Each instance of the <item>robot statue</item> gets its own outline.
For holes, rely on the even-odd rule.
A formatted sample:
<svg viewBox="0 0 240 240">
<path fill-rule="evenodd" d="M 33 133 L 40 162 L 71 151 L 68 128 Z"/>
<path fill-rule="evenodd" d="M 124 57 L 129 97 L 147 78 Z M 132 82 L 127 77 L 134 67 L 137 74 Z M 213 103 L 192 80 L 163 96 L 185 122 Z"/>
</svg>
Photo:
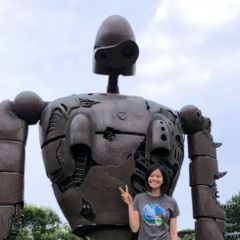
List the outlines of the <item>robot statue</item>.
<svg viewBox="0 0 240 240">
<path fill-rule="evenodd" d="M 16 96 L 13 102 L 6 100 L 0 104 L 0 232 L 0 239 L 15 239 L 19 227 L 20 211 L 23 206 L 24 157 L 28 126 L 35 124 L 40 120 L 40 141 L 44 163 L 47 175 L 52 183 L 54 193 L 59 204 L 74 233 L 80 237 L 101 240 L 128 240 L 133 239 L 128 223 L 128 214 L 126 205 L 121 200 L 118 188 L 127 184 L 133 195 L 145 191 L 145 176 L 146 170 L 151 164 L 158 163 L 165 166 L 170 176 L 170 182 L 168 194 L 172 195 L 178 179 L 183 160 L 184 142 L 184 134 L 188 134 L 188 145 L 190 162 L 190 185 L 192 189 L 193 216 L 196 220 L 195 229 L 197 240 L 224 240 L 224 225 L 225 213 L 218 203 L 217 198 L 216 179 L 225 174 L 219 173 L 216 155 L 216 149 L 219 144 L 214 143 L 210 133 L 211 127 L 211 121 L 202 115 L 200 110 L 191 105 L 183 107 L 180 111 L 174 111 L 167 107 L 141 97 L 120 95 L 118 87 L 118 75 L 129 76 L 134 75 L 136 62 L 139 52 L 132 29 L 127 21 L 119 16 L 111 16 L 104 21 L 97 34 L 94 49 L 94 73 L 110 76 L 106 93 L 94 93 L 74 95 L 58 99 L 52 102 L 44 102 L 39 96 L 32 92 L 23 92 Z"/>
</svg>

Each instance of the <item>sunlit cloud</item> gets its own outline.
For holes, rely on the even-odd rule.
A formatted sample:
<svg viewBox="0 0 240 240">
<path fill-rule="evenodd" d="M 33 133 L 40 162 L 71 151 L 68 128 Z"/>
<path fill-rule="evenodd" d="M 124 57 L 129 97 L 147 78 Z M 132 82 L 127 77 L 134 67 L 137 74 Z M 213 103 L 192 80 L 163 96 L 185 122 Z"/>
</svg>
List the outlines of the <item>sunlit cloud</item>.
<svg viewBox="0 0 240 240">
<path fill-rule="evenodd" d="M 177 8 L 181 11 L 183 15 L 190 24 L 197 24 L 211 26 L 227 21 L 234 19 L 240 12 L 240 5 L 238 0 L 178 0 L 177 3 Z"/>
<path fill-rule="evenodd" d="M 238 37 L 234 34 L 232 26 L 238 23 L 240 16 L 240 5 L 237 1 L 231 0 L 210 1 L 200 0 L 165 0 L 160 2 L 151 21 L 146 29 L 144 34 L 140 40 L 141 52 L 140 66 L 138 72 L 141 77 L 146 81 L 145 83 L 152 87 L 152 92 L 155 92 L 157 82 L 161 82 L 162 89 L 167 89 L 166 94 L 172 89 L 174 93 L 179 87 L 175 88 L 176 83 L 184 89 L 190 89 L 207 86 L 205 85 L 219 80 L 220 76 L 239 68 L 238 64 L 240 50 L 234 39 Z M 213 28 L 214 25 L 218 27 Z"/>
</svg>

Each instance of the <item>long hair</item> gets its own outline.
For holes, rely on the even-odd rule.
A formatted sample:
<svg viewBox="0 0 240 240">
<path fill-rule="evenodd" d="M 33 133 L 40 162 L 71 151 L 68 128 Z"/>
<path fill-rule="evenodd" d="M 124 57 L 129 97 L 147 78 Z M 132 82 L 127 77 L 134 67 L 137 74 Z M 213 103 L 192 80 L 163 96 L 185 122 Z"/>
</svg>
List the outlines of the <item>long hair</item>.
<svg viewBox="0 0 240 240">
<path fill-rule="evenodd" d="M 148 183 L 148 179 L 152 172 L 158 169 L 159 169 L 162 174 L 163 178 L 163 184 L 161 186 L 161 194 L 166 194 L 169 186 L 169 177 L 165 167 L 161 165 L 157 164 L 153 164 L 155 165 L 151 165 L 148 169 L 146 175 L 145 181 L 146 189 L 149 191 L 151 191 L 151 188 Z"/>
</svg>

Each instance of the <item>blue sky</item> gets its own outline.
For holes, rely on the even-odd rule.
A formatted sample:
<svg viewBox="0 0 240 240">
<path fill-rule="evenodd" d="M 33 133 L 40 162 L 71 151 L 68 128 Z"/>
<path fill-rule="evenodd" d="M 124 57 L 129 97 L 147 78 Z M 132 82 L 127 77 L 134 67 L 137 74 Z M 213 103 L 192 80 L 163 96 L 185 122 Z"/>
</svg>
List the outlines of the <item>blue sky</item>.
<svg viewBox="0 0 240 240">
<path fill-rule="evenodd" d="M 226 176 L 217 182 L 220 196 L 220 202 L 224 202 L 240 191 L 240 162 L 238 145 L 240 141 L 239 111 L 240 103 L 240 83 L 239 79 L 240 73 L 239 61 L 240 57 L 240 2 L 236 0 L 168 0 L 128 1 L 116 0 L 112 1 L 84 0 L 33 0 L 1 0 L 0 7 L 0 100 L 8 99 L 13 100 L 18 93 L 25 90 L 31 90 L 40 95 L 45 101 L 49 101 L 76 93 L 105 92 L 107 81 L 105 76 L 96 75 L 92 73 L 92 64 L 93 46 L 98 28 L 105 18 L 114 14 L 118 14 L 126 18 L 133 27 L 140 50 L 135 77 L 120 77 L 119 85 L 121 94 L 142 96 L 179 111 L 184 105 L 193 104 L 200 108 L 203 114 L 211 118 L 212 122 L 212 134 L 216 142 L 222 142 L 223 146 L 218 151 L 219 171 L 229 171 Z M 37 126 L 30 126 L 26 155 L 26 162 L 25 199 L 27 203 L 32 203 L 51 207 L 60 214 L 60 210 L 54 198 L 50 182 L 46 176 L 41 156 Z M 194 223 L 192 216 L 190 189 L 188 181 L 188 162 L 186 146 L 185 160 L 177 187 L 174 196 L 179 203 L 181 214 L 178 220 L 178 230 L 193 227 Z"/>
</svg>

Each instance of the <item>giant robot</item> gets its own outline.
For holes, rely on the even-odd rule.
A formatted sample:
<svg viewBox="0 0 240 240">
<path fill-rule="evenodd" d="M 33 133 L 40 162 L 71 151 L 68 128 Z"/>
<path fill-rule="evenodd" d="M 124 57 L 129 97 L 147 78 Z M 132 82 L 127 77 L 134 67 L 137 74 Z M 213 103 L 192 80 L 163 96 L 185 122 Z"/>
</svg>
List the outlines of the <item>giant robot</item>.
<svg viewBox="0 0 240 240">
<path fill-rule="evenodd" d="M 167 107 L 141 97 L 123 95 L 119 94 L 118 83 L 118 75 L 129 76 L 134 75 L 136 62 L 139 52 L 132 29 L 127 21 L 122 17 L 114 15 L 106 19 L 99 28 L 94 47 L 93 68 L 95 73 L 109 76 L 107 93 L 100 93 L 78 94 L 58 99 L 52 102 L 45 102 L 36 94 L 32 92 L 22 92 L 12 101 L 7 100 L 0 103 L 0 240 L 15 239 L 19 227 L 20 211 L 23 206 L 24 178 L 24 157 L 28 126 L 39 123 L 42 155 L 48 178 L 51 180 L 54 193 L 59 204 L 74 233 L 80 237 L 101 240 L 131 240 L 133 236 L 128 225 L 128 214 L 126 205 L 121 200 L 118 187 L 128 185 L 133 195 L 145 191 L 145 176 L 146 170 L 151 164 L 158 163 L 165 166 L 170 176 L 169 195 L 173 194 L 180 173 L 184 152 L 184 135 L 188 135 L 188 147 L 190 162 L 190 183 L 192 194 L 193 216 L 196 220 L 195 225 L 196 240 L 224 240 L 224 224 L 225 214 L 217 199 L 216 180 L 225 174 L 219 173 L 216 153 L 216 149 L 219 145 L 213 141 L 211 134 L 211 122 L 209 118 L 204 117 L 198 108 L 191 105 L 183 107 L 180 111 L 174 111 Z"/>
</svg>

